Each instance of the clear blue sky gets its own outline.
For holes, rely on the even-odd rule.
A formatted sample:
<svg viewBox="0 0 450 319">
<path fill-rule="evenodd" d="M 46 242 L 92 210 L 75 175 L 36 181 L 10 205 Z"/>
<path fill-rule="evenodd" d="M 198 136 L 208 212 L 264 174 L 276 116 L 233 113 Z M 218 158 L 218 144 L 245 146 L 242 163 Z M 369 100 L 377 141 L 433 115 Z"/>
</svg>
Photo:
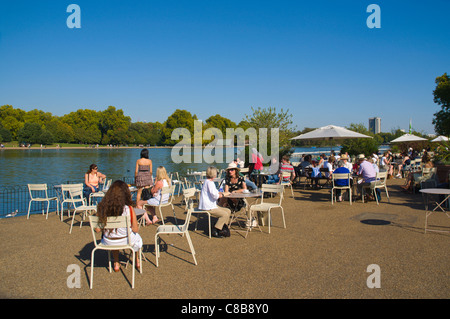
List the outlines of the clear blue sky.
<svg viewBox="0 0 450 319">
<path fill-rule="evenodd" d="M 12 1 L 0 0 L 0 105 L 9 104 L 27 111 L 37 108 L 59 116 L 81 108 L 104 110 L 110 105 L 120 108 L 135 121 L 163 121 L 177 109 L 186 109 L 203 120 L 218 113 L 236 122 L 251 112 L 251 107 L 274 107 L 291 110 L 297 129 L 334 124 L 344 126 L 354 123 L 368 124 L 368 117 L 381 117 L 382 131 L 388 132 L 399 127 L 407 130 L 411 118 L 414 129 L 433 134 L 432 115 L 441 108 L 433 102 L 434 79 L 445 72 L 450 73 L 450 31 L 449 26 L 450 0 L 422 1 L 364 0 L 344 1 L 270 1 L 196 0 L 174 1 L 169 0 L 115 1 L 94 0 Z M 81 29 L 69 29 L 66 24 L 68 4 L 79 4 L 81 11 Z M 368 4 L 379 4 L 381 11 L 381 29 L 369 29 L 366 24 Z"/>
</svg>

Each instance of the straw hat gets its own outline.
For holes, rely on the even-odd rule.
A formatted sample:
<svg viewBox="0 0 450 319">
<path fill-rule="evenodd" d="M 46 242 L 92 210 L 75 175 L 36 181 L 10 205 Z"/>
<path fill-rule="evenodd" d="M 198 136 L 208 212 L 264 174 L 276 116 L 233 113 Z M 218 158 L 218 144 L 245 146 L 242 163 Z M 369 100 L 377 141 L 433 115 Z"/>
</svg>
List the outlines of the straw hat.
<svg viewBox="0 0 450 319">
<path fill-rule="evenodd" d="M 239 171 L 240 171 L 240 169 L 237 165 L 237 164 L 233 162 L 231 163 L 230 163 L 226 169 L 226 170 L 235 169 Z"/>
<path fill-rule="evenodd" d="M 340 156 L 340 159 L 343 160 L 348 160 L 348 156 L 344 154 L 345 155 Z"/>
<path fill-rule="evenodd" d="M 363 154 L 359 154 L 358 157 L 359 160 L 364 159 L 365 159 L 365 155 Z"/>
</svg>

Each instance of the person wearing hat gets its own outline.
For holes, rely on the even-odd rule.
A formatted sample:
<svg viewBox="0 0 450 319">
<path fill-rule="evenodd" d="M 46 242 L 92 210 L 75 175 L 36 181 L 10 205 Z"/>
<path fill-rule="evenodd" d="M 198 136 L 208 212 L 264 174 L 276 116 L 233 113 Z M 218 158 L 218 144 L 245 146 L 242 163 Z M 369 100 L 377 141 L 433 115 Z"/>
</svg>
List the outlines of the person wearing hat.
<svg viewBox="0 0 450 319">
<path fill-rule="evenodd" d="M 245 181 L 243 177 L 238 174 L 240 170 L 234 162 L 231 162 L 226 169 L 226 173 L 224 189 L 224 193 L 237 193 L 244 192 L 247 188 Z M 233 212 L 239 211 L 241 208 L 245 206 L 243 199 L 229 198 L 221 198 L 219 205 L 223 207 L 228 207 Z"/>
<path fill-rule="evenodd" d="M 349 162 L 349 158 L 347 154 L 342 154 L 340 158 L 341 161 L 343 161 L 343 167 L 347 168 L 349 171 L 350 172 L 351 172 L 353 167 L 351 163 Z"/>
</svg>

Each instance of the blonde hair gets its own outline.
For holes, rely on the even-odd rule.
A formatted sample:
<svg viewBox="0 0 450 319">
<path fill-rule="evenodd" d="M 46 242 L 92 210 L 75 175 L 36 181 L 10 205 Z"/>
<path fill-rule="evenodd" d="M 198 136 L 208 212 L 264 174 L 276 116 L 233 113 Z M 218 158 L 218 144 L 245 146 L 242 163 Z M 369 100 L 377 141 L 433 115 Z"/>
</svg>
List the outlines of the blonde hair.
<svg viewBox="0 0 450 319">
<path fill-rule="evenodd" d="M 159 166 L 156 171 L 156 181 L 157 181 L 165 179 L 170 186 L 171 182 L 171 181 L 167 174 L 167 173 L 166 169 L 162 166 Z"/>
<path fill-rule="evenodd" d="M 206 173 L 206 178 L 209 179 L 217 177 L 217 168 L 213 166 L 211 166 L 207 168 Z"/>
</svg>

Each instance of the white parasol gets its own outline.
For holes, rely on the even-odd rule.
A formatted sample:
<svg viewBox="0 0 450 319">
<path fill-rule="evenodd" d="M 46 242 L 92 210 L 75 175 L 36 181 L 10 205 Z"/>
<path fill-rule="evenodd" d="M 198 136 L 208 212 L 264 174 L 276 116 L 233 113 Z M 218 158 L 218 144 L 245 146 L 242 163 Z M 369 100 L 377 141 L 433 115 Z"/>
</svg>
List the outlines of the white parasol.
<svg viewBox="0 0 450 319">
<path fill-rule="evenodd" d="M 438 136 L 438 137 L 432 140 L 431 142 L 444 142 L 449 140 L 448 137 L 444 136 Z"/>
<path fill-rule="evenodd" d="M 423 141 L 427 141 L 427 139 L 425 138 L 419 137 L 412 134 L 405 134 L 389 142 L 393 143 L 410 142 Z"/>
<path fill-rule="evenodd" d="M 290 139 L 292 140 L 301 139 L 307 140 L 310 139 L 327 139 L 331 140 L 338 139 L 361 138 L 371 138 L 373 137 L 356 132 L 350 130 L 343 127 L 332 125 L 328 125 L 298 136 Z"/>
</svg>

